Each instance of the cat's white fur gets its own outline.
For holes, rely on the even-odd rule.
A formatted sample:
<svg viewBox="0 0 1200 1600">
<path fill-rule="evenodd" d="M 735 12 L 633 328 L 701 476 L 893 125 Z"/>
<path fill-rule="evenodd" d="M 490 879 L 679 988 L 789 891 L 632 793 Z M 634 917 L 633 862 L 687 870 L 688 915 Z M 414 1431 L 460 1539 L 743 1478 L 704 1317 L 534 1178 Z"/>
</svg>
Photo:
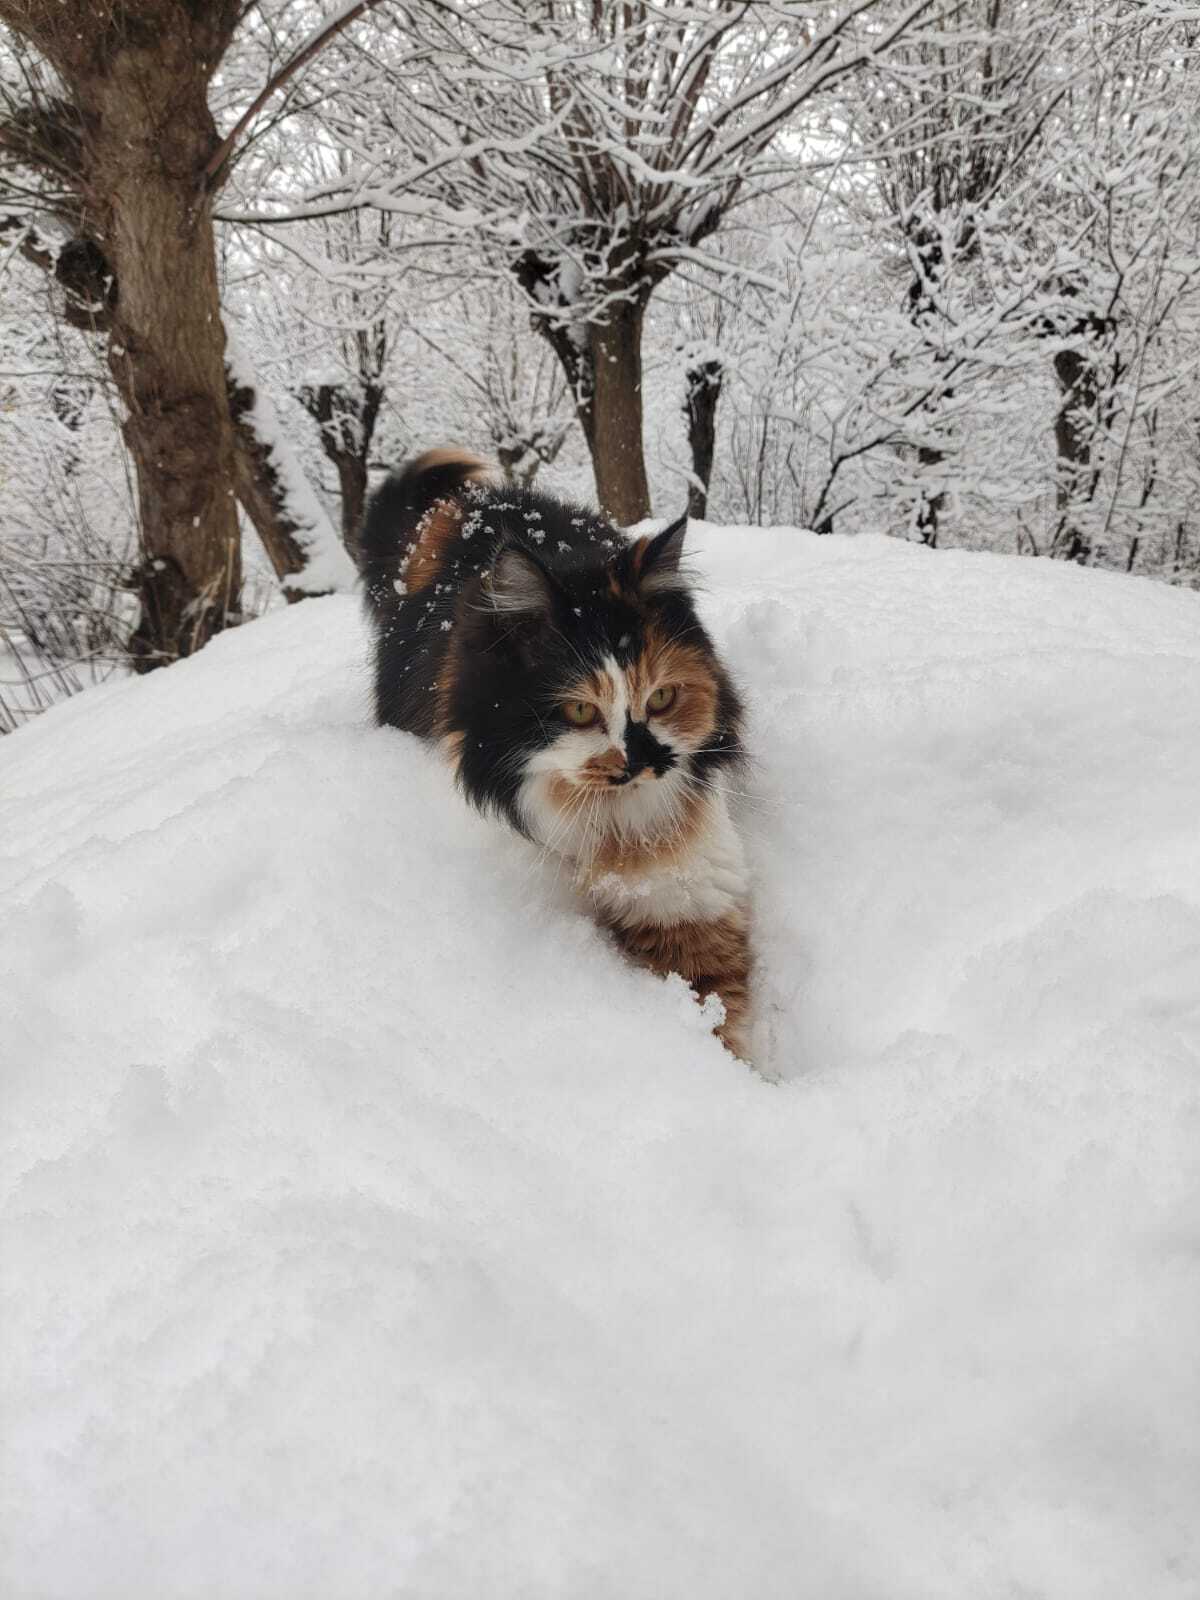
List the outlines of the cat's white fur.
<svg viewBox="0 0 1200 1600">
<path fill-rule="evenodd" d="M 651 861 L 621 871 L 609 870 L 595 874 L 581 861 L 583 885 L 601 912 L 616 922 L 631 926 L 654 922 L 665 926 L 694 922 L 714 922 L 737 913 L 746 905 L 748 893 L 745 859 L 740 840 L 730 818 L 724 793 L 708 794 L 703 798 L 701 822 L 686 853 L 661 863 Z"/>
<path fill-rule="evenodd" d="M 741 842 L 730 819 L 727 798 L 719 777 L 706 781 L 706 790 L 697 799 L 690 779 L 676 766 L 659 778 L 646 770 L 622 787 L 582 790 L 565 809 L 554 795 L 563 778 L 581 774 L 586 762 L 615 747 L 623 756 L 629 699 L 626 674 L 610 657 L 603 665 L 612 685 L 611 711 L 590 728 L 567 730 L 529 761 L 518 800 L 523 822 L 536 842 L 575 862 L 577 881 L 603 915 L 627 925 L 716 921 L 743 908 L 749 894 Z M 687 800 L 694 809 L 687 852 L 664 850 L 661 862 L 654 859 L 653 844 L 670 845 Z M 601 847 L 615 841 L 629 844 L 629 866 L 597 868 L 593 860 Z M 655 729 L 658 738 L 682 755 L 689 747 L 664 729 Z"/>
</svg>

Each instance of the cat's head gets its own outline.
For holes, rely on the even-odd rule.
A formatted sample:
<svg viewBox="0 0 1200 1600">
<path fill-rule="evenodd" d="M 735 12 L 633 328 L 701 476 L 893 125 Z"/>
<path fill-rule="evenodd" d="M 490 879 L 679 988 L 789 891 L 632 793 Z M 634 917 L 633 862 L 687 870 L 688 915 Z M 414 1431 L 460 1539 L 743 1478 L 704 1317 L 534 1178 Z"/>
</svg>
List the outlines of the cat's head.
<svg viewBox="0 0 1200 1600">
<path fill-rule="evenodd" d="M 563 542 L 549 556 L 519 538 L 501 542 L 480 581 L 474 623 L 456 649 L 461 772 L 472 797 L 499 803 L 524 830 L 541 840 L 572 847 L 572 834 L 663 834 L 710 787 L 716 768 L 739 758 L 740 703 L 698 618 L 681 561 L 687 522 L 682 519 L 657 536 L 626 544 L 615 535 Z"/>
</svg>

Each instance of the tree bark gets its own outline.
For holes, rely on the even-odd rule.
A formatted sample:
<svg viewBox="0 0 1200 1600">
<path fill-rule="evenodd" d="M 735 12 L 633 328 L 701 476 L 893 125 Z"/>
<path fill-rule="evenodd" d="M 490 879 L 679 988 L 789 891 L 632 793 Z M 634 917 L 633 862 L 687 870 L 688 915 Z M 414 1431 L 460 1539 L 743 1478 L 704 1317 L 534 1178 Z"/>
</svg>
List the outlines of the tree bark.
<svg viewBox="0 0 1200 1600">
<path fill-rule="evenodd" d="M 238 18 L 237 0 L 215 0 L 201 7 L 186 0 L 61 0 L 53 6 L 34 0 L 0 0 L 0 15 L 47 57 L 69 91 L 69 116 L 77 136 L 71 182 L 77 189 L 87 259 L 63 256 L 55 269 L 82 317 L 109 331 L 108 361 L 127 411 L 123 432 L 136 465 L 142 557 L 133 581 L 141 602 L 141 618 L 129 646 L 136 670 L 146 670 L 192 652 L 239 614 L 241 567 L 233 478 L 233 436 L 226 400 L 213 225 L 203 174 L 218 137 L 207 103 L 208 83 L 226 48 Z M 88 278 L 108 281 L 83 304 L 75 266 Z"/>
<path fill-rule="evenodd" d="M 107 58 L 102 75 L 81 80 L 78 93 L 91 129 L 86 148 L 85 188 L 119 287 L 109 347 L 109 364 L 128 411 L 123 430 L 137 473 L 143 558 L 137 579 L 143 615 L 129 645 L 138 671 L 191 654 L 239 614 L 241 565 L 234 487 L 232 427 L 227 404 L 213 224 L 200 179 L 217 135 L 207 104 L 206 45 L 184 7 L 173 7 L 153 25 L 131 33 Z"/>
<path fill-rule="evenodd" d="M 1063 400 L 1055 418 L 1055 434 L 1058 462 L 1056 493 L 1059 520 L 1051 552 L 1063 559 L 1084 563 L 1090 558 L 1091 543 L 1079 517 L 1081 502 L 1090 498 L 1091 444 L 1099 388 L 1095 368 L 1082 352 L 1069 348 L 1055 351 L 1053 365 Z"/>
<path fill-rule="evenodd" d="M 358 394 L 343 385 L 304 386 L 300 392 L 300 400 L 318 425 L 322 449 L 338 473 L 343 543 L 355 564 L 359 564 L 359 536 L 367 497 L 369 455 L 384 394 L 383 386 L 367 381 Z"/>
<path fill-rule="evenodd" d="M 939 231 L 914 219 L 910 226 L 909 242 L 911 254 L 917 269 L 906 295 L 909 317 L 915 329 L 924 330 L 936 325 L 939 315 L 934 297 L 945 266 L 944 253 Z M 937 546 L 941 518 L 947 498 L 942 490 L 929 495 L 922 481 L 918 490 L 920 497 L 916 510 L 915 526 L 921 542 L 932 548 Z M 917 459 L 921 468 L 930 471 L 940 468 L 946 459 L 945 452 L 936 446 L 922 444 L 917 447 Z M 927 406 L 922 409 L 933 421 L 937 406 Z M 951 391 L 945 389 L 941 396 L 941 403 L 950 398 Z"/>
<path fill-rule="evenodd" d="M 590 345 L 583 328 L 534 310 L 531 314 L 531 325 L 546 341 L 561 364 L 590 455 L 594 456 L 593 376 Z M 532 308 L 557 297 L 556 276 L 554 266 L 531 250 L 516 259 L 512 269 Z"/>
<path fill-rule="evenodd" d="M 363 456 L 340 451 L 334 461 L 339 480 L 343 543 L 353 559 L 357 562 L 358 540 L 365 508 L 368 480 L 367 459 Z"/>
<path fill-rule="evenodd" d="M 916 512 L 915 525 L 921 542 L 932 549 L 937 547 L 940 522 L 946 499 L 945 492 L 940 490 L 929 494 L 922 483 L 920 490 L 920 499 Z M 935 446 L 919 445 L 917 451 L 918 462 L 923 469 L 936 469 L 941 467 L 946 459 L 945 452 Z M 950 398 L 951 390 L 943 393 L 943 399 Z"/>
<path fill-rule="evenodd" d="M 692 465 L 692 478 L 688 493 L 688 516 L 699 519 L 705 517 L 715 449 L 716 413 L 723 383 L 723 368 L 720 360 L 710 359 L 690 363 L 685 370 L 685 395 L 684 406 Z"/>
<path fill-rule="evenodd" d="M 239 384 L 227 366 L 227 398 L 234 431 L 234 486 L 238 499 L 255 528 L 290 603 L 315 592 L 288 583 L 288 579 L 305 570 L 310 558 L 302 536 L 308 530 L 294 518 L 282 469 L 272 445 L 259 435 L 252 416 L 257 394 L 251 385 Z M 95 335 L 110 334 L 119 291 L 112 268 L 93 241 L 77 237 L 53 253 L 20 218 L 0 218 L 0 233 L 19 230 L 26 235 L 19 246 L 26 258 L 55 278 L 64 289 L 63 314 L 70 325 Z M 80 425 L 86 396 L 78 385 L 55 385 L 51 398 L 57 417 L 72 431 Z"/>
<path fill-rule="evenodd" d="M 555 265 L 528 251 L 516 261 L 513 271 L 532 304 L 532 327 L 547 341 L 563 368 L 592 460 L 598 500 L 604 513 L 620 524 L 634 523 L 650 515 L 651 506 L 644 458 L 641 343 L 645 304 L 653 284 L 646 276 L 636 251 L 630 250 L 626 260 L 616 264 L 603 321 L 570 321 L 570 307 L 557 302 L 558 282 Z M 537 310 L 538 305 L 555 304 L 559 316 Z"/>
<path fill-rule="evenodd" d="M 629 525 L 649 516 L 651 507 L 644 455 L 641 344 L 644 312 L 641 303 L 618 301 L 609 306 L 605 321 L 588 324 L 592 360 L 594 425 L 593 462 L 598 501 L 605 514 L 618 524 Z"/>
</svg>

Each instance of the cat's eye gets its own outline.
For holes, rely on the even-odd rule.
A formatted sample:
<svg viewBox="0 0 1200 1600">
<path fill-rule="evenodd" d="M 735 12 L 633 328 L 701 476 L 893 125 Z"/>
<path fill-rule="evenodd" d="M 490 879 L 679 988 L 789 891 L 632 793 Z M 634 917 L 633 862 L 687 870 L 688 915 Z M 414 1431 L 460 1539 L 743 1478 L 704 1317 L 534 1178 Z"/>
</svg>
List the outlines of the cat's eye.
<svg viewBox="0 0 1200 1600">
<path fill-rule="evenodd" d="M 674 703 L 676 696 L 676 687 L 669 685 L 663 685 L 654 690 L 647 699 L 647 710 L 652 714 L 659 714 L 665 711 Z"/>
<path fill-rule="evenodd" d="M 577 700 L 564 703 L 562 708 L 563 714 L 568 723 L 575 727 L 582 728 L 592 725 L 598 718 L 598 709 L 594 704 Z"/>
</svg>

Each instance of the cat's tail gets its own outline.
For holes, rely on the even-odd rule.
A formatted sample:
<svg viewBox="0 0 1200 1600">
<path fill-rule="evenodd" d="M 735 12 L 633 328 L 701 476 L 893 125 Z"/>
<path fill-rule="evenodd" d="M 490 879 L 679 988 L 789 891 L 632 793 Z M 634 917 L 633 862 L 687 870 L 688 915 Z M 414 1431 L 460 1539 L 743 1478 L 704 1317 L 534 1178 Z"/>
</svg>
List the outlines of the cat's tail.
<svg viewBox="0 0 1200 1600">
<path fill-rule="evenodd" d="M 441 502 L 457 500 L 469 483 L 488 480 L 488 464 L 464 449 L 452 447 L 429 450 L 407 462 L 381 485 L 371 499 L 361 531 L 359 543 L 367 609 L 379 622 L 392 615 L 404 590 L 404 570 L 431 510 Z"/>
</svg>

